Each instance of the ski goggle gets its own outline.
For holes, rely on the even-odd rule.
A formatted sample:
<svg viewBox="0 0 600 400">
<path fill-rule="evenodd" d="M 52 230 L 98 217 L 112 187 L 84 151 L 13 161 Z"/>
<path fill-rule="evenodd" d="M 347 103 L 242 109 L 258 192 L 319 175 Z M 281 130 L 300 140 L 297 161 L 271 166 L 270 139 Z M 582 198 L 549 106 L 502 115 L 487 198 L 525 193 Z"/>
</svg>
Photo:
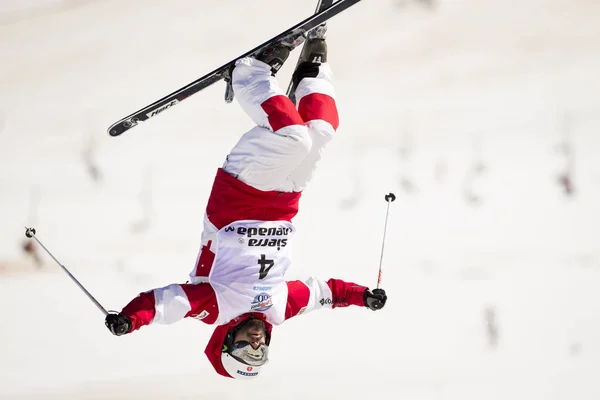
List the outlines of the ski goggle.
<svg viewBox="0 0 600 400">
<path fill-rule="evenodd" d="M 245 364 L 252 366 L 261 366 L 265 364 L 268 360 L 268 346 L 265 344 L 261 344 L 256 350 L 251 346 L 249 342 L 245 341 L 240 341 L 233 344 L 228 351 L 230 355 L 239 361 Z"/>
</svg>

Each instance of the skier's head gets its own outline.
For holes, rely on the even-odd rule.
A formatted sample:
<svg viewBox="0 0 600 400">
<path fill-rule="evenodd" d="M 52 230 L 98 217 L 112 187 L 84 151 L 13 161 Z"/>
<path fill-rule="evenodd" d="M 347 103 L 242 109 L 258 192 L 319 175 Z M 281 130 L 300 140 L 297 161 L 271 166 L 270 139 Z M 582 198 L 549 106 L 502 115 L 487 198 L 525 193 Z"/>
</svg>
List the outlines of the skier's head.
<svg viewBox="0 0 600 400">
<path fill-rule="evenodd" d="M 267 364 L 268 358 L 268 344 L 269 340 L 267 331 L 263 321 L 255 318 L 249 318 L 240 324 L 230 329 L 223 344 L 221 359 L 223 366 L 230 376 L 239 379 L 245 379 L 257 377 L 263 365 Z"/>
<path fill-rule="evenodd" d="M 245 315 L 236 319 L 225 325 L 218 326 L 215 330 L 205 352 L 217 372 L 222 375 L 238 379 L 250 379 L 258 376 L 262 368 L 268 361 L 268 347 L 270 340 L 271 325 L 264 322 L 259 316 Z"/>
</svg>

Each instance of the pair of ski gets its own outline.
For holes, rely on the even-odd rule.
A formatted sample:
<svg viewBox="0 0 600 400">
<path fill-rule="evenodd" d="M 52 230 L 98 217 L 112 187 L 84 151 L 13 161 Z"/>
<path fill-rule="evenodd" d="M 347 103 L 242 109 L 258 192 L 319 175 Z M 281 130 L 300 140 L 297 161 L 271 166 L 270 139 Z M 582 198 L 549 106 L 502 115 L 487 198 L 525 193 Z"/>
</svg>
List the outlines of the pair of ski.
<svg viewBox="0 0 600 400">
<path fill-rule="evenodd" d="M 308 33 L 334 16 L 347 9 L 361 0 L 324 0 L 319 0 L 315 14 L 309 17 L 283 32 L 260 45 L 174 92 L 164 97 L 128 116 L 118 121 L 109 127 L 108 132 L 111 136 L 118 136 L 142 122 L 161 113 L 194 94 L 223 79 L 228 80 L 228 72 L 237 59 L 248 57 L 257 57 L 266 47 L 283 40 L 293 49 L 303 43 Z M 230 83 L 228 81 L 224 100 L 230 103 L 233 99 L 233 93 Z M 295 88 L 290 81 L 287 92 L 288 96 L 293 99 Z"/>
</svg>

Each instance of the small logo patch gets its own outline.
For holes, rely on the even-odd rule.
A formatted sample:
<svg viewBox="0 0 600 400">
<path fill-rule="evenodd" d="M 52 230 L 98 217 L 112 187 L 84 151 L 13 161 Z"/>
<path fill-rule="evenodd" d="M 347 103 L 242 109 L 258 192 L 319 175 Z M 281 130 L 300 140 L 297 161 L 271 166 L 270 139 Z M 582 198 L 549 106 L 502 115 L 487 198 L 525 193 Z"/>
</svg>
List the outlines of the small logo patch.
<svg viewBox="0 0 600 400">
<path fill-rule="evenodd" d="M 251 305 L 250 309 L 253 311 L 265 311 L 271 308 L 273 304 L 273 301 L 270 294 L 266 293 L 263 292 L 255 296 Z"/>
<path fill-rule="evenodd" d="M 258 372 L 249 372 L 237 370 L 237 373 L 244 376 L 254 376 L 258 375 Z"/>
<path fill-rule="evenodd" d="M 319 302 L 323 307 L 326 304 L 332 304 L 332 302 L 331 298 L 322 298 Z"/>
<path fill-rule="evenodd" d="M 195 315 L 191 317 L 200 320 L 204 319 L 205 318 L 209 315 L 209 312 L 205 310 L 200 313 L 196 315 Z"/>
</svg>

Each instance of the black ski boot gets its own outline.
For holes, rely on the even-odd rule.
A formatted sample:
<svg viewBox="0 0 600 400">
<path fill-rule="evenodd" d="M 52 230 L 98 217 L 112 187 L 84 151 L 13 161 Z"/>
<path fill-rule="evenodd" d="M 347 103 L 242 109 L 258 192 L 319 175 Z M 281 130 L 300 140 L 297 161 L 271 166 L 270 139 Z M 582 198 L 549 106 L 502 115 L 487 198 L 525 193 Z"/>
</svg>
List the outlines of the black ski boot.
<svg viewBox="0 0 600 400">
<path fill-rule="evenodd" d="M 319 64 L 327 62 L 327 49 L 326 36 L 327 28 L 326 24 L 322 24 L 307 34 L 307 39 L 302 50 L 299 60 L 302 62 L 308 62 L 316 64 Z"/>
<path fill-rule="evenodd" d="M 317 77 L 319 70 L 319 66 L 323 63 L 327 62 L 327 44 L 325 39 L 327 28 L 326 24 L 322 24 L 307 34 L 307 39 L 304 44 L 298 63 L 292 77 L 292 85 L 294 91 L 300 81 L 306 77 Z"/>
<path fill-rule="evenodd" d="M 261 53 L 255 58 L 271 66 L 271 73 L 274 77 L 279 70 L 287 59 L 292 49 L 281 43 L 276 43 L 268 47 Z"/>
<path fill-rule="evenodd" d="M 280 68 L 281 68 L 291 52 L 291 48 L 280 42 L 278 42 L 268 47 L 255 57 L 257 59 L 271 66 L 271 75 L 274 76 Z M 232 75 L 235 67 L 235 63 L 233 63 L 223 76 L 226 83 L 226 88 L 224 98 L 226 103 L 231 103 L 234 98 L 234 92 L 232 84 Z"/>
</svg>

